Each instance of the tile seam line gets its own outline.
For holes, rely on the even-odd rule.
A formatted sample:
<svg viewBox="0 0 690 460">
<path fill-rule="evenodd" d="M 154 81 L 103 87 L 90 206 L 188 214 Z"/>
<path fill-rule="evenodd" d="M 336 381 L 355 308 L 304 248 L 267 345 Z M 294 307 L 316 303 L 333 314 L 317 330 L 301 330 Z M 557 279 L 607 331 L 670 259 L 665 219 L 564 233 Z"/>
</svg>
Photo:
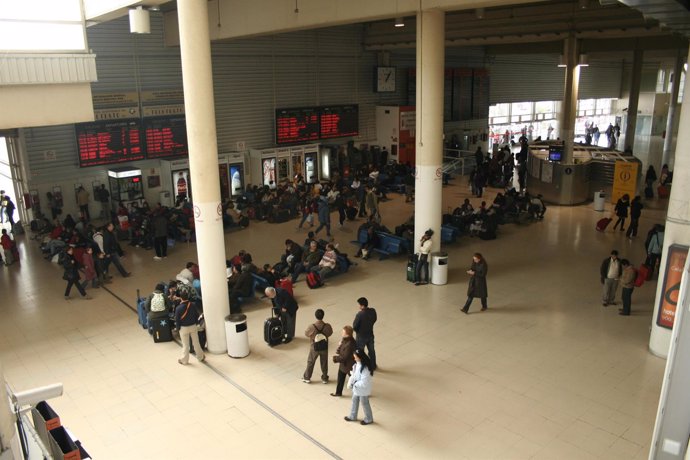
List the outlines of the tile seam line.
<svg viewBox="0 0 690 460">
<path fill-rule="evenodd" d="M 333 458 L 339 460 L 344 460 L 334 452 L 290 421 L 250 392 L 221 371 L 206 360 L 202 364 L 206 366 L 221 378 L 234 387 L 248 398 L 261 407 L 294 431 Z M 136 314 L 137 310 L 107 287 L 103 286 L 102 288 L 129 309 Z M 174 339 L 179 347 L 182 346 L 180 340 Z"/>
</svg>

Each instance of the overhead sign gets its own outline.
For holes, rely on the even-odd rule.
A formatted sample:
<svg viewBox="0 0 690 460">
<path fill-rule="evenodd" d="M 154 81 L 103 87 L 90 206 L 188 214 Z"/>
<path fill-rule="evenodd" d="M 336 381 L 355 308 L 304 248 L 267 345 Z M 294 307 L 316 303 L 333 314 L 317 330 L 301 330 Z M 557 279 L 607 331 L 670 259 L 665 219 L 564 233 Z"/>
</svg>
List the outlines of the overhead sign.
<svg viewBox="0 0 690 460">
<path fill-rule="evenodd" d="M 96 93 L 92 94 L 92 98 L 94 107 L 106 107 L 119 106 L 138 105 L 139 101 L 139 98 L 136 92 L 124 92 L 122 93 Z"/>
<path fill-rule="evenodd" d="M 631 200 L 633 199 L 636 194 L 639 163 L 635 162 L 621 161 L 615 161 L 614 178 L 612 194 L 612 203 L 615 204 L 623 195 L 628 194 Z"/>
</svg>

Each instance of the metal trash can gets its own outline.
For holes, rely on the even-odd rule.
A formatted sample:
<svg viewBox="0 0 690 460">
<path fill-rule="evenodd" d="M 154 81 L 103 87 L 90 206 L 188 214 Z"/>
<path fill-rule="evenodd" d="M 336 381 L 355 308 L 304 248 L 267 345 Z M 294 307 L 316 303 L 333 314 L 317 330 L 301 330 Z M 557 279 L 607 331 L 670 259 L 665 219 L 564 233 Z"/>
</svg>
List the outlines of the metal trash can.
<svg viewBox="0 0 690 460">
<path fill-rule="evenodd" d="M 431 273 L 431 283 L 435 285 L 443 285 L 447 284 L 448 268 L 448 254 L 444 252 L 435 252 L 431 254 L 431 261 L 430 265 Z"/>
<path fill-rule="evenodd" d="M 597 211 L 601 212 L 605 210 L 605 202 L 606 196 L 605 192 L 603 190 L 599 191 L 594 192 L 594 200 L 593 202 L 594 210 Z"/>
<path fill-rule="evenodd" d="M 230 357 L 237 358 L 242 358 L 249 355 L 249 347 L 247 325 L 247 317 L 243 314 L 233 314 L 225 317 L 225 324 L 227 348 L 227 352 Z"/>
</svg>

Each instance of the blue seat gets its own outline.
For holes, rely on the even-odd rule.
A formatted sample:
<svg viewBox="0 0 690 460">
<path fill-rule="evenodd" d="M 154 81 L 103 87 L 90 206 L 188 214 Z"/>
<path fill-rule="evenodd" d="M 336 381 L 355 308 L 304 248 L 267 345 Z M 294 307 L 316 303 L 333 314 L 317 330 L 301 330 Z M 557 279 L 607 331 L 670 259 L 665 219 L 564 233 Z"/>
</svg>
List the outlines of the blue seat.
<svg viewBox="0 0 690 460">
<path fill-rule="evenodd" d="M 449 225 L 441 225 L 441 243 L 453 243 L 456 241 L 459 231 L 456 227 Z"/>
<path fill-rule="evenodd" d="M 405 239 L 389 233 L 381 232 L 376 232 L 379 239 L 379 243 L 374 251 L 380 254 L 380 259 L 382 259 L 392 255 L 397 255 L 407 253 L 408 243 Z"/>
</svg>

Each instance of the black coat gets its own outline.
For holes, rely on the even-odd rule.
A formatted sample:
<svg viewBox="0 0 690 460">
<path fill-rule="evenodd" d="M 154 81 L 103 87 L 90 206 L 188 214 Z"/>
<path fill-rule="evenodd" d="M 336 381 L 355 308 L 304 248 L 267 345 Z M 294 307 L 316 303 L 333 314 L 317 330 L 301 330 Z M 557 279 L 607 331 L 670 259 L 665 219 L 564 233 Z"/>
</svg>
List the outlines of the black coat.
<svg viewBox="0 0 690 460">
<path fill-rule="evenodd" d="M 477 263 L 474 260 L 470 268 L 475 274 L 470 277 L 467 293 L 468 297 L 473 297 L 484 298 L 488 297 L 488 290 L 486 278 L 488 270 L 487 262 L 483 260 Z"/>
<path fill-rule="evenodd" d="M 289 292 L 283 289 L 279 288 L 275 288 L 276 292 L 276 296 L 272 300 L 274 311 L 276 315 L 280 315 L 282 308 L 285 308 L 287 312 L 290 316 L 294 317 L 299 307 L 295 299 L 291 296 Z"/>
<path fill-rule="evenodd" d="M 68 280 L 79 281 L 79 276 L 78 267 L 73 255 L 66 253 L 64 255 L 63 265 L 64 271 L 63 275 L 63 279 Z"/>
</svg>

